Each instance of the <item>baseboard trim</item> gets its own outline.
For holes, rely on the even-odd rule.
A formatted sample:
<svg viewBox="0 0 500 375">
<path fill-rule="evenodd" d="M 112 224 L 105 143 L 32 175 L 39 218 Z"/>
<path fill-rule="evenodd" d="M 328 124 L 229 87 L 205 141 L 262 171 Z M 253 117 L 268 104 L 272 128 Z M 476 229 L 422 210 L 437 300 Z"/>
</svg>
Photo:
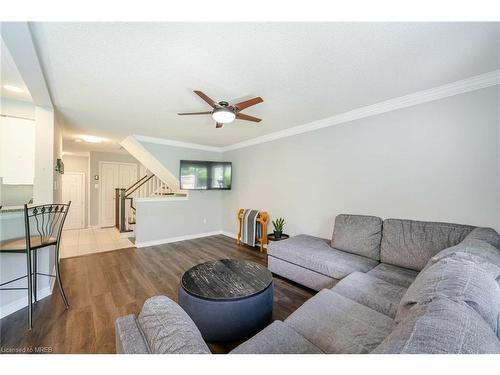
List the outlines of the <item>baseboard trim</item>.
<svg viewBox="0 0 500 375">
<path fill-rule="evenodd" d="M 235 239 L 237 239 L 237 234 L 235 233 L 230 232 L 226 231 L 221 231 L 221 233 L 219 234 L 221 234 L 228 237 Z"/>
<path fill-rule="evenodd" d="M 219 231 L 215 231 L 202 233 L 192 234 L 182 236 L 166 238 L 156 240 L 148 241 L 136 241 L 135 248 L 140 248 L 170 243 L 200 238 L 217 235 L 224 234 L 220 229 Z"/>
</svg>

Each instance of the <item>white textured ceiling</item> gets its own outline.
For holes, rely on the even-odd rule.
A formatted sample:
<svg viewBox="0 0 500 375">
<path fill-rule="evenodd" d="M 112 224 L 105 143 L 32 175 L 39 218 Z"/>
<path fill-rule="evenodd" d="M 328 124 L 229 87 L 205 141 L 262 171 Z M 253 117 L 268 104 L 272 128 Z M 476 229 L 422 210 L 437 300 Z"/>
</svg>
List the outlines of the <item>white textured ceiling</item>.
<svg viewBox="0 0 500 375">
<path fill-rule="evenodd" d="M 0 97 L 26 102 L 32 103 L 32 98 L 19 72 L 7 47 L 0 36 Z M 24 91 L 21 93 L 13 92 L 4 88 L 4 85 L 12 85 Z"/>
<path fill-rule="evenodd" d="M 31 28 L 56 109 L 66 128 L 67 145 L 76 134 L 102 135 L 111 139 L 120 139 L 132 133 L 217 146 L 223 146 L 327 117 L 363 106 L 463 79 L 500 68 L 500 23 L 179 23 L 32 23 Z M 216 130 L 210 116 L 178 117 L 176 112 L 208 110 L 208 106 L 193 93 L 193 89 L 201 90 L 214 99 L 234 101 L 260 95 L 265 101 L 243 112 L 264 119 L 260 124 L 238 121 Z"/>
</svg>

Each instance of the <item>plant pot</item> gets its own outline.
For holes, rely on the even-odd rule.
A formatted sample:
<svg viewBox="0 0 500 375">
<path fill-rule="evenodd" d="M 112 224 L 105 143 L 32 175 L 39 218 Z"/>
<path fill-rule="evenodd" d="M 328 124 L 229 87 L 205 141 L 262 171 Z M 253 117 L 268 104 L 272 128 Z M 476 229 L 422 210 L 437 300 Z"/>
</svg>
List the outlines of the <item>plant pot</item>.
<svg viewBox="0 0 500 375">
<path fill-rule="evenodd" d="M 274 237 L 277 239 L 281 238 L 282 234 L 282 231 L 274 231 Z"/>
</svg>

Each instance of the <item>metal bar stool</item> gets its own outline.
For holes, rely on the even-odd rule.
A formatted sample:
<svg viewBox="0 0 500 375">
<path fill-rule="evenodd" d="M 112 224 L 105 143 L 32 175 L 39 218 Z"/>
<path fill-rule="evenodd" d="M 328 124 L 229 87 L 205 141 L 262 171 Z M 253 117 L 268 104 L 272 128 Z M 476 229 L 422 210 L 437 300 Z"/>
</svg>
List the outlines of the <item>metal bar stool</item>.
<svg viewBox="0 0 500 375">
<path fill-rule="evenodd" d="M 25 203 L 24 208 L 25 237 L 16 238 L 0 242 L 0 253 L 14 253 L 26 255 L 27 261 L 27 274 L 12 280 L 0 284 L 1 287 L 27 277 L 27 287 L 4 288 L 0 288 L 0 290 L 28 290 L 28 329 L 32 328 L 33 299 L 37 303 L 37 275 L 52 277 L 56 278 L 60 293 L 67 310 L 69 306 L 64 290 L 61 279 L 59 265 L 60 261 L 59 257 L 60 243 L 64 223 L 71 204 L 71 200 L 68 204 L 49 204 L 30 207 Z M 38 250 L 48 246 L 54 246 L 55 250 L 55 267 L 56 275 L 47 274 L 38 272 L 37 267 L 37 254 Z"/>
</svg>

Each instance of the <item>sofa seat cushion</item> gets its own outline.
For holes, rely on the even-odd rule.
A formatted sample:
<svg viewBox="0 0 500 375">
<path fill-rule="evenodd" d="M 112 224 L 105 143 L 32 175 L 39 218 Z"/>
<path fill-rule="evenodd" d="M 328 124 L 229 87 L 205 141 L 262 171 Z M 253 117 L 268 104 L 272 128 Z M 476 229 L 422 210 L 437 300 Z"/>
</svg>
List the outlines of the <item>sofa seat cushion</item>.
<svg viewBox="0 0 500 375">
<path fill-rule="evenodd" d="M 416 305 L 406 317 L 394 329 L 372 353 L 400 354 L 467 354 L 500 353 L 500 342 L 489 326 L 471 307 L 464 303 L 455 301 L 445 298 L 438 298 L 429 303 Z"/>
<path fill-rule="evenodd" d="M 349 299 L 329 289 L 324 289 L 306 302 L 286 319 L 285 323 L 295 330 L 325 353 L 369 353 L 390 333 L 394 326 L 394 321 L 387 316 Z"/>
<path fill-rule="evenodd" d="M 378 262 L 374 260 L 335 249 L 330 246 L 327 240 L 307 235 L 298 235 L 282 241 L 271 242 L 268 246 L 267 253 L 271 256 L 314 271 L 327 276 L 337 279 L 341 279 L 351 273 L 356 271 L 365 272 L 376 266 Z"/>
<path fill-rule="evenodd" d="M 159 354 L 208 354 L 210 351 L 195 324 L 183 309 L 175 302 L 165 296 L 154 296 L 145 301 L 141 312 L 138 318 L 138 322 L 150 349 L 152 353 Z"/>
<path fill-rule="evenodd" d="M 500 236 L 493 228 L 478 227 L 473 230 L 467 235 L 466 240 L 481 240 L 486 242 L 500 250 Z"/>
<path fill-rule="evenodd" d="M 341 295 L 381 313 L 393 318 L 395 317 L 397 309 L 402 298 L 407 289 L 401 286 L 392 284 L 365 273 L 355 272 L 338 282 L 331 290 Z"/>
<path fill-rule="evenodd" d="M 380 247 L 382 232 L 382 219 L 374 216 L 340 214 L 336 217 L 332 239 L 331 246 L 337 249 L 351 253 L 364 256 L 376 260 L 380 260 Z"/>
<path fill-rule="evenodd" d="M 447 223 L 425 222 L 408 220 L 392 219 L 386 219 L 383 224 L 383 233 L 381 245 L 381 262 L 419 271 L 423 269 L 429 259 L 443 249 L 453 246 L 461 242 L 475 228 L 471 226 Z"/>
<path fill-rule="evenodd" d="M 230 352 L 230 354 L 323 354 L 321 350 L 284 323 L 281 321 L 275 321 L 251 338 L 240 345 Z"/>
<path fill-rule="evenodd" d="M 402 298 L 396 317 L 396 322 L 402 321 L 412 308 L 417 304 L 427 303 L 439 297 L 446 297 L 456 301 L 463 302 L 471 307 L 487 322 L 495 333 L 498 331 L 498 323 L 500 315 L 500 289 L 495 279 L 500 275 L 500 271 L 492 275 L 479 264 L 467 259 L 449 257 L 443 259 L 421 272 Z"/>
<path fill-rule="evenodd" d="M 418 272 L 408 269 L 400 267 L 382 263 L 375 267 L 367 273 L 369 275 L 385 281 L 389 283 L 407 288 L 410 286 L 417 276 Z"/>
</svg>

